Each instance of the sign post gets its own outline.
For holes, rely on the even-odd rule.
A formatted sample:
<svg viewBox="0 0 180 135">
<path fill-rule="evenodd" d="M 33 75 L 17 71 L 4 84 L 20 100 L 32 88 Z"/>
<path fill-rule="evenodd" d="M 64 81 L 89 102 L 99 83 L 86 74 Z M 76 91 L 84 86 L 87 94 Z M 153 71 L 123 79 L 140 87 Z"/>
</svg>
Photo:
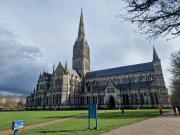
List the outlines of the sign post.
<svg viewBox="0 0 180 135">
<path fill-rule="evenodd" d="M 18 135 L 18 129 L 25 127 L 24 126 L 24 122 L 26 121 L 22 120 L 15 120 L 17 121 L 13 121 L 12 126 L 12 130 L 14 130 L 14 135 Z"/>
<path fill-rule="evenodd" d="M 97 108 L 97 104 L 89 104 L 88 111 L 88 128 L 91 129 L 91 119 L 96 119 L 96 129 L 99 129 L 98 125 L 98 121 Z"/>
</svg>

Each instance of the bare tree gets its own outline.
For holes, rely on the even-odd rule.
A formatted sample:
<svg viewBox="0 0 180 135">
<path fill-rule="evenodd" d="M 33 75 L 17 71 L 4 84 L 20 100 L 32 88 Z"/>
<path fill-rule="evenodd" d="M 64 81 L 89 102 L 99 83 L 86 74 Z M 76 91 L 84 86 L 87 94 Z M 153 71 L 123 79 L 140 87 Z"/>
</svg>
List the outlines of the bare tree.
<svg viewBox="0 0 180 135">
<path fill-rule="evenodd" d="M 173 104 L 180 105 L 180 51 L 176 51 L 178 52 L 173 53 L 171 57 L 171 67 L 170 72 L 171 72 L 173 76 L 171 81 L 172 95 L 171 97 L 172 101 Z"/>
<path fill-rule="evenodd" d="M 126 9 L 124 14 L 122 15 L 123 17 L 126 21 L 130 21 L 133 23 L 137 23 L 138 25 L 139 30 L 141 31 L 140 33 L 148 35 L 148 38 L 153 39 L 155 39 L 159 37 L 160 36 L 164 37 L 170 34 L 170 38 L 174 38 L 180 35 L 180 0 L 124 0 L 127 5 L 125 8 Z M 168 40 L 169 38 L 169 37 L 167 38 Z"/>
</svg>

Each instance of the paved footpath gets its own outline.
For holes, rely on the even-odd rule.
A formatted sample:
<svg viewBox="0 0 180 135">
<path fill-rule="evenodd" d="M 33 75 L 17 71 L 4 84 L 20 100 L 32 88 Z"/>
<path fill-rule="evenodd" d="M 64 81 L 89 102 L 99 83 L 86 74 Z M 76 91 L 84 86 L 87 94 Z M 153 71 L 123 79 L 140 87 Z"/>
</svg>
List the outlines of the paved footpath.
<svg viewBox="0 0 180 135">
<path fill-rule="evenodd" d="M 127 126 L 118 128 L 113 130 L 109 132 L 104 133 L 101 135 L 180 135 L 180 116 L 175 116 L 171 113 L 167 114 L 164 115 L 166 116 L 159 117 L 161 116 L 157 117 L 151 118 L 141 122 Z"/>
<path fill-rule="evenodd" d="M 60 119 L 49 121 L 41 123 L 31 125 L 27 126 L 26 126 L 21 130 L 19 131 L 22 132 L 22 130 L 25 131 L 37 128 L 39 128 L 49 125 L 58 123 L 62 123 L 68 120 L 70 120 L 76 118 L 77 116 L 73 117 L 71 117 Z M 1 131 L 0 130 L 0 135 L 12 135 L 13 133 L 14 132 L 10 129 L 7 130 Z"/>
</svg>

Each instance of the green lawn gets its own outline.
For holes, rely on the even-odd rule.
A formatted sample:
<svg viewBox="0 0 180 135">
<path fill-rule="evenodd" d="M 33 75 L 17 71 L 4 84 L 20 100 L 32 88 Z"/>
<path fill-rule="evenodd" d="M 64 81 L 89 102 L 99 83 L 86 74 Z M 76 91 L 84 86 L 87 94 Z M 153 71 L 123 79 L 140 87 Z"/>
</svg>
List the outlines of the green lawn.
<svg viewBox="0 0 180 135">
<path fill-rule="evenodd" d="M 87 117 L 79 117 L 75 119 L 67 121 L 63 123 L 58 125 L 58 124 L 47 126 L 42 128 L 36 129 L 30 131 L 26 131 L 20 134 L 27 135 L 39 135 L 43 134 L 54 135 L 54 134 L 58 135 L 93 135 L 102 133 L 118 127 L 126 125 L 135 123 L 146 119 L 151 117 L 158 116 L 159 114 L 157 110 L 158 109 L 152 109 L 150 110 L 126 110 L 124 116 L 121 116 L 120 111 L 116 110 L 109 110 L 105 112 L 106 111 L 98 111 L 99 115 L 99 130 L 91 129 L 92 130 L 87 129 L 88 122 Z M 94 122 L 96 121 L 94 120 L 93 120 Z M 167 111 L 169 110 L 164 110 Z"/>
<path fill-rule="evenodd" d="M 26 121 L 25 124 L 28 125 L 52 120 L 57 119 L 68 117 L 75 116 L 84 113 L 88 112 L 86 111 L 18 111 L 20 112 L 17 111 L 13 112 L 0 112 L 0 130 L 3 130 L 8 129 L 12 127 L 12 121 L 15 120 L 19 120 L 21 119 Z"/>
</svg>

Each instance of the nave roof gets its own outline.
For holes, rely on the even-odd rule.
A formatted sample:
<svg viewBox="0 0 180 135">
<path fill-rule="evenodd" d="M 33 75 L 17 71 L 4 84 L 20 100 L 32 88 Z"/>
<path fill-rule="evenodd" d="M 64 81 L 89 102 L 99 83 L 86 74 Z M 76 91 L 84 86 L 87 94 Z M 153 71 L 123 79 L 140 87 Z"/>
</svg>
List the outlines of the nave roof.
<svg viewBox="0 0 180 135">
<path fill-rule="evenodd" d="M 155 70 L 154 69 L 153 64 L 152 62 L 148 62 L 148 63 L 137 64 L 133 65 L 125 66 L 113 68 L 101 70 L 89 72 L 86 75 L 86 77 L 89 78 L 97 77 L 110 76 L 115 75 L 126 74 L 138 72 L 151 71 Z"/>
</svg>

